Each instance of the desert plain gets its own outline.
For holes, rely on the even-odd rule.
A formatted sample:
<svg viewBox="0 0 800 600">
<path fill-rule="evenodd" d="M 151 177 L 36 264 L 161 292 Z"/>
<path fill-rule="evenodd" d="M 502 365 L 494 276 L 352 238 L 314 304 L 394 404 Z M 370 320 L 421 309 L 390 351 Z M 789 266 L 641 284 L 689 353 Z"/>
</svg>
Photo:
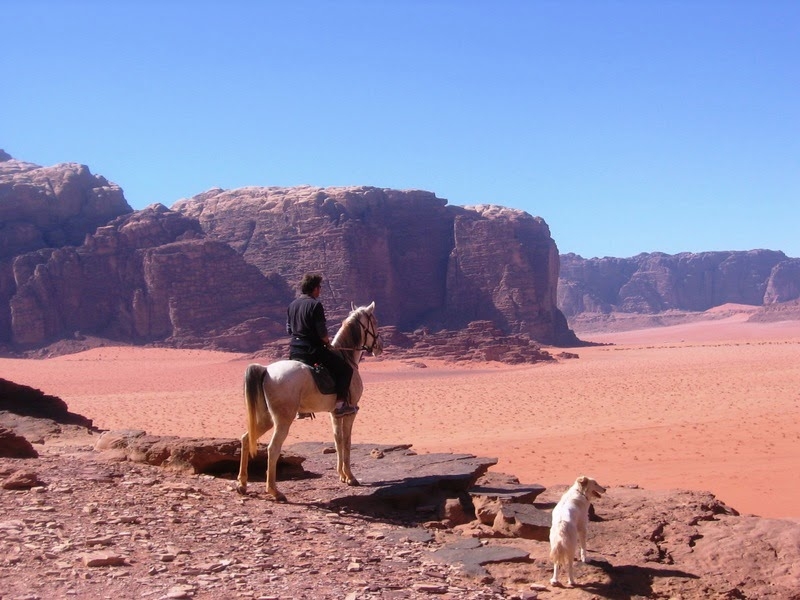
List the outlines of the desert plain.
<svg viewBox="0 0 800 600">
<path fill-rule="evenodd" d="M 739 513 L 800 520 L 797 485 L 800 468 L 800 321 L 748 323 L 748 311 L 734 312 L 729 316 L 673 326 L 629 331 L 579 334 L 582 339 L 611 345 L 567 349 L 579 357 L 529 365 L 512 366 L 496 363 L 446 363 L 438 360 L 393 358 L 390 346 L 379 359 L 366 357 L 359 368 L 366 386 L 353 434 L 354 443 L 411 444 L 417 452 L 456 452 L 498 458 L 492 470 L 517 476 L 521 482 L 548 486 L 570 483 L 581 473 L 593 476 L 606 486 L 635 485 L 649 489 L 708 490 Z M 246 365 L 254 361 L 249 355 L 199 350 L 106 346 L 79 353 L 43 359 L 0 359 L 0 377 L 61 397 L 73 412 L 89 417 L 101 429 L 142 429 L 151 434 L 202 437 L 240 437 L 245 426 L 242 380 Z M 286 443 L 333 440 L 328 415 L 322 414 L 315 420 L 295 421 Z"/>
</svg>

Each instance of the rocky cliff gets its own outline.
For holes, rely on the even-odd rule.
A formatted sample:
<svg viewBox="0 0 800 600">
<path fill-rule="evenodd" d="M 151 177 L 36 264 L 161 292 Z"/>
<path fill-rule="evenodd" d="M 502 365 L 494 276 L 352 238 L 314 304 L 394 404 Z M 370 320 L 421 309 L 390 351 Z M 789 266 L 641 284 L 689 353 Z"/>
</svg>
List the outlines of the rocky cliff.
<svg viewBox="0 0 800 600">
<path fill-rule="evenodd" d="M 459 329 L 476 320 L 489 320 L 506 333 L 524 333 L 543 343 L 575 341 L 556 305 L 556 288 L 559 266 L 557 249 L 544 220 L 516 210 L 494 206 L 456 207 L 428 192 L 366 188 L 246 188 L 228 191 L 216 190 L 176 203 L 172 209 L 197 220 L 208 236 L 230 245 L 264 273 L 275 272 L 294 286 L 306 271 L 321 271 L 325 277 L 326 309 L 335 318 L 344 317 L 352 300 L 358 304 L 375 300 L 379 308 L 381 323 L 409 331 L 419 327 Z"/>
<path fill-rule="evenodd" d="M 7 153 L 0 151 L 0 343 L 13 339 L 12 329 L 11 302 L 18 290 L 12 266 L 17 257 L 27 254 L 20 267 L 23 272 L 45 261 L 55 249 L 82 244 L 86 235 L 118 216 L 132 212 L 118 186 L 99 176 L 92 175 L 86 166 L 70 163 L 44 167 L 12 159 Z M 40 329 L 42 325 L 38 324 L 32 328 Z"/>
<path fill-rule="evenodd" d="M 119 187 L 91 174 L 85 166 L 66 164 L 45 168 L 17 161 L 4 154 L 0 169 L 0 343 L 14 349 L 32 349 L 62 339 L 91 335 L 126 342 L 255 351 L 284 335 L 285 308 L 305 271 L 319 271 L 326 277 L 325 304 L 333 327 L 348 312 L 350 305 L 377 301 L 381 324 L 410 332 L 420 328 L 456 330 L 476 321 L 491 321 L 501 334 L 521 336 L 545 343 L 567 344 L 578 342 L 555 303 L 559 255 L 545 222 L 520 211 L 491 206 L 456 207 L 428 192 L 366 188 L 250 188 L 210 191 L 167 208 L 159 204 L 132 212 Z"/>
<path fill-rule="evenodd" d="M 586 259 L 574 254 L 562 255 L 558 292 L 558 305 L 565 315 L 572 320 L 579 315 L 587 313 L 628 313 L 655 314 L 669 310 L 702 311 L 728 303 L 760 306 L 793 301 L 800 298 L 800 259 L 787 257 L 783 252 L 767 250 L 753 250 L 736 252 L 681 253 L 673 256 L 661 253 L 643 254 L 629 258 L 598 258 Z"/>
</svg>

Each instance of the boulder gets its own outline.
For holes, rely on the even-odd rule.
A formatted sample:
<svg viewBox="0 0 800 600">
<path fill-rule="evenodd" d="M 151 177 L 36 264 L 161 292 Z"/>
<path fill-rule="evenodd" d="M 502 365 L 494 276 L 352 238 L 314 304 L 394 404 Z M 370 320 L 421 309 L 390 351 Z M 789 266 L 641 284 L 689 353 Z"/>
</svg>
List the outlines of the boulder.
<svg viewBox="0 0 800 600">
<path fill-rule="evenodd" d="M 92 423 L 90 419 L 69 411 L 66 403 L 60 398 L 46 394 L 40 390 L 0 378 L 0 412 L 5 411 L 21 416 L 27 416 L 42 419 L 48 419 L 57 423 L 75 425 L 92 429 Z"/>
<path fill-rule="evenodd" d="M 38 453 L 27 439 L 18 434 L 6 427 L 0 426 L 0 457 L 13 458 L 38 458 Z"/>
<path fill-rule="evenodd" d="M 548 541 L 551 522 L 551 513 L 529 504 L 510 503 L 499 505 L 492 527 L 499 535 L 506 537 L 523 538 L 541 541 Z"/>
<path fill-rule="evenodd" d="M 11 473 L 2 481 L 2 488 L 8 490 L 27 490 L 36 487 L 44 486 L 45 484 L 36 472 L 25 470 L 19 470 Z"/>
<path fill-rule="evenodd" d="M 126 460 L 164 467 L 195 474 L 217 474 L 238 472 L 241 453 L 241 442 L 237 439 L 207 438 L 189 438 L 174 436 L 154 436 L 140 430 L 114 430 L 103 433 L 94 445 L 95 450 L 114 460 Z M 279 461 L 279 471 L 291 470 L 295 471 L 301 468 L 304 458 L 288 450 L 281 454 Z M 250 460 L 250 469 L 263 475 L 266 469 L 266 446 L 261 444 L 256 457 Z"/>
</svg>

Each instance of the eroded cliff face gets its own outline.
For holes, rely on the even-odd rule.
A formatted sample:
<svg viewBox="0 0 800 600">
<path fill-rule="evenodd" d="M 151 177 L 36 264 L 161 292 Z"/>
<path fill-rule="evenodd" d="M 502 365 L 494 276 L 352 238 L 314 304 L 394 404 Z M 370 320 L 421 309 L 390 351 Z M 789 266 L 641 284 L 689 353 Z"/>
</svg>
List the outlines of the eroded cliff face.
<svg viewBox="0 0 800 600">
<path fill-rule="evenodd" d="M 643 254 L 629 258 L 598 258 L 586 259 L 573 254 L 562 255 L 560 278 L 558 288 L 558 305 L 567 317 L 572 318 L 583 313 L 610 313 L 614 312 L 654 314 L 670 310 L 701 311 L 728 303 L 760 306 L 800 299 L 800 259 L 788 258 L 783 252 L 767 250 L 746 251 L 687 253 L 669 255 L 661 253 Z"/>
<path fill-rule="evenodd" d="M 556 304 L 556 285 L 559 269 L 559 256 L 546 223 L 541 219 L 517 210 L 494 206 L 474 206 L 455 211 L 453 222 L 454 244 L 449 256 L 446 292 L 447 312 L 461 320 L 460 325 L 473 321 L 489 318 L 506 330 L 529 334 L 536 340 L 558 343 L 567 330 Z"/>
<path fill-rule="evenodd" d="M 380 323 L 400 330 L 464 328 L 472 321 L 492 321 L 503 334 L 527 335 L 544 344 L 577 342 L 555 304 L 559 254 L 545 222 L 526 213 L 494 206 L 454 207 L 429 192 L 367 188 L 248 188 L 210 191 L 167 208 L 158 204 L 133 212 L 125 201 L 121 190 L 81 165 L 64 164 L 46 169 L 12 160 L 0 161 L 0 312 L 0 344 L 29 349 L 61 339 L 92 335 L 127 342 L 254 351 L 284 336 L 285 309 L 305 271 L 319 271 L 325 276 L 325 305 L 333 328 L 355 304 L 377 303 Z"/>
<path fill-rule="evenodd" d="M 133 343 L 164 342 L 187 347 L 214 347 L 231 350 L 247 350 L 256 348 L 283 332 L 283 319 L 280 315 L 291 295 L 281 280 L 264 276 L 227 245 L 205 238 L 197 222 L 157 204 L 143 210 L 121 217 L 98 229 L 82 245 L 20 256 L 14 263 L 14 274 L 19 286 L 10 303 L 13 344 L 32 347 L 61 338 L 77 337 L 87 334 Z"/>
<path fill-rule="evenodd" d="M 213 190 L 173 205 L 173 209 L 198 220 L 206 234 L 230 245 L 261 270 L 273 269 L 294 286 L 306 271 L 319 271 L 325 276 L 325 307 L 333 318 L 343 318 L 352 301 L 358 304 L 377 301 L 381 323 L 409 330 L 422 326 L 434 328 L 460 328 L 475 320 L 490 320 L 507 333 L 527 333 L 540 342 L 555 343 L 572 338 L 565 320 L 556 306 L 556 286 L 559 268 L 557 248 L 544 221 L 520 211 L 496 206 L 454 207 L 429 192 L 389 190 L 369 187 L 347 188 L 245 188 L 231 191 Z"/>
<path fill-rule="evenodd" d="M 0 150 L 0 342 L 12 339 L 11 301 L 18 289 L 13 266 L 16 257 L 31 252 L 21 263 L 19 268 L 24 277 L 34 272 L 37 265 L 47 261 L 55 249 L 82 244 L 86 235 L 118 216 L 132 212 L 119 186 L 91 173 L 86 166 L 70 163 L 44 167 L 14 159 Z M 31 323 L 31 331 L 25 337 L 35 337 L 44 330 L 46 317 Z M 69 265 L 65 265 L 64 277 L 72 274 Z"/>
</svg>

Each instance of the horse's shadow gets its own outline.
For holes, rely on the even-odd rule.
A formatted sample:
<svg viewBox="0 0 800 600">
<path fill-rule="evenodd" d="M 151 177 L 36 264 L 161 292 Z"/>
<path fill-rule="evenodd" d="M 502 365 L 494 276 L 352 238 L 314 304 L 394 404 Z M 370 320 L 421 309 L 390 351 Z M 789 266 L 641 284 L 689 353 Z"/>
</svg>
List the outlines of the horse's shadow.
<svg viewBox="0 0 800 600">
<path fill-rule="evenodd" d="M 440 518 L 439 510 L 447 498 L 458 498 L 467 513 L 474 519 L 474 509 L 470 495 L 457 485 L 448 485 L 448 481 L 436 476 L 398 478 L 382 481 L 363 481 L 356 486 L 347 486 L 331 473 L 319 473 L 299 468 L 283 467 L 278 470 L 278 480 L 290 504 L 307 506 L 336 512 L 343 511 L 358 514 L 367 519 L 409 526 Z M 250 483 L 258 486 L 266 481 L 264 472 L 257 469 L 249 472 Z M 250 494 L 263 494 L 260 490 Z M 223 477 L 232 478 L 229 472 Z M 315 483 L 305 485 L 310 480 Z M 311 495 L 313 500 L 305 499 Z"/>
<path fill-rule="evenodd" d="M 325 502 L 326 507 L 336 511 L 344 510 L 362 515 L 367 518 L 411 526 L 442 518 L 440 512 L 445 500 L 457 498 L 470 519 L 475 519 L 475 511 L 470 494 L 459 486 L 448 485 L 450 482 L 434 476 L 412 477 L 381 481 L 364 481 L 356 488 L 345 488 L 351 493 L 339 494 Z"/>
</svg>

